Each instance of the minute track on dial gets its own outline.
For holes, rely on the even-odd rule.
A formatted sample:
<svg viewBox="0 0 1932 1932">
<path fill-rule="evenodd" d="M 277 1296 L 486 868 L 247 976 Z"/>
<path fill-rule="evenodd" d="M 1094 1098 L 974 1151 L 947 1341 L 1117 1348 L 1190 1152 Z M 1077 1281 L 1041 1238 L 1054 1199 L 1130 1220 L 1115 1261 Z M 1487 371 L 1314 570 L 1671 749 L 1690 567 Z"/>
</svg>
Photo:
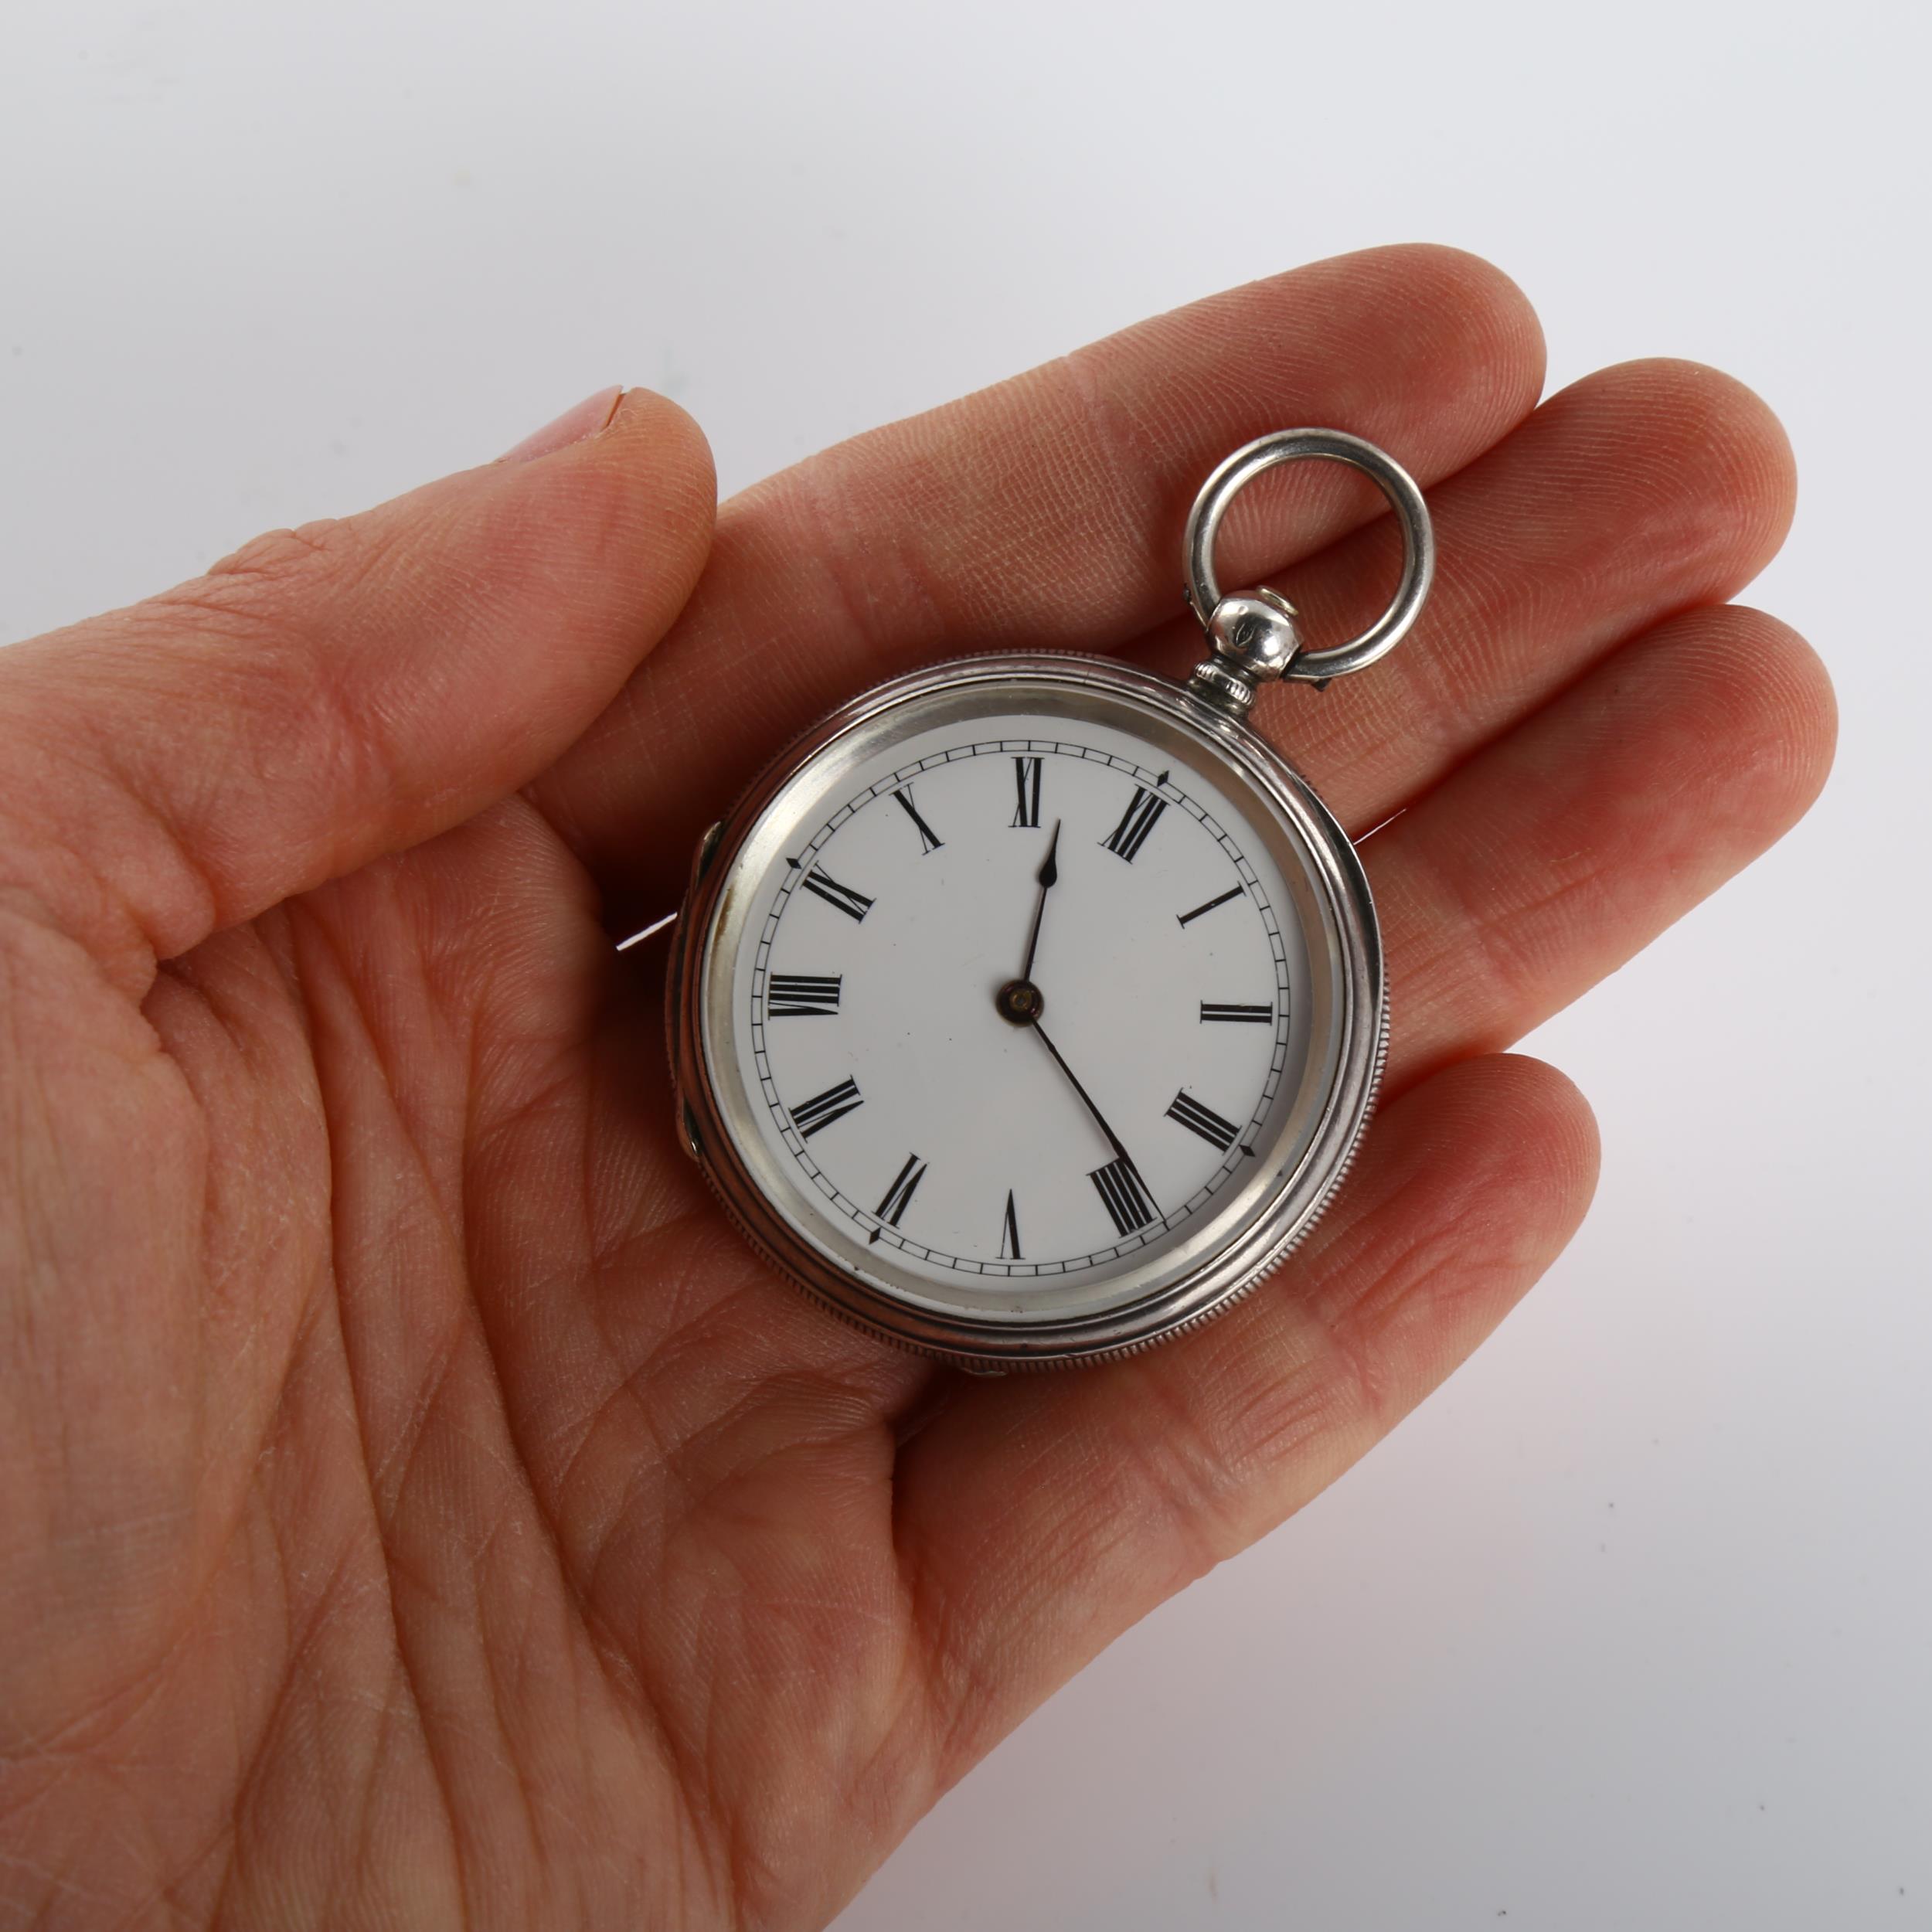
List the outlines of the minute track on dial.
<svg viewBox="0 0 1932 1932">
<path fill-rule="evenodd" d="M 1282 887 L 1256 873 L 1226 805 L 1192 795 L 1189 769 L 1122 757 L 1124 747 L 1038 736 L 1024 753 L 1007 741 L 944 743 L 878 774 L 826 818 L 791 834 L 773 923 L 758 947 L 767 975 L 750 1014 L 759 1053 L 776 1055 L 779 1106 L 807 1094 L 788 1145 L 811 1192 L 838 1213 L 878 1264 L 1049 1285 L 1165 1250 L 1176 1232 L 1213 1214 L 1246 1160 L 1210 1138 L 1156 1124 L 1182 1086 L 1226 1106 L 1227 1070 L 1196 1088 L 1193 1053 L 1152 1093 L 1147 1087 L 1182 1049 L 1181 1029 L 1241 1043 L 1232 1077 L 1261 1087 L 1239 1145 L 1256 1143 L 1281 1072 L 1286 980 L 1275 1002 L 1219 998 L 1227 979 L 1284 970 L 1270 901 Z M 1040 964 L 1059 1014 L 1045 1013 L 1040 1062 L 1099 1134 L 1111 1158 L 1080 1158 L 1084 1129 L 1027 1087 L 973 1097 L 1002 1063 L 983 1046 L 940 1073 L 907 1075 L 960 1030 L 949 964 L 978 955 L 1001 926 Z M 938 1121 L 983 1117 L 990 1107 L 1033 1139 L 1026 1186 L 990 1168 L 983 1144 L 944 1143 Z M 974 910 L 980 874 L 1005 876 L 1031 900 L 1012 924 Z M 908 1144 L 919 1147 L 917 1199 L 895 1213 L 880 1190 L 905 1167 Z M 1016 801 L 1022 770 L 1056 815 L 1027 828 Z M 813 1103 L 848 1079 L 862 1092 L 863 1111 L 834 1104 L 822 1127 Z M 1260 1005 L 1260 1019 L 1238 1025 L 1201 1026 L 1203 1008 Z M 784 912 L 826 897 L 818 881 L 865 902 L 804 913 L 795 930 Z M 1216 892 L 1204 884 L 1220 863 L 1239 876 Z M 1000 1029 L 1007 1040 L 1030 1016 L 1014 1012 Z"/>
</svg>

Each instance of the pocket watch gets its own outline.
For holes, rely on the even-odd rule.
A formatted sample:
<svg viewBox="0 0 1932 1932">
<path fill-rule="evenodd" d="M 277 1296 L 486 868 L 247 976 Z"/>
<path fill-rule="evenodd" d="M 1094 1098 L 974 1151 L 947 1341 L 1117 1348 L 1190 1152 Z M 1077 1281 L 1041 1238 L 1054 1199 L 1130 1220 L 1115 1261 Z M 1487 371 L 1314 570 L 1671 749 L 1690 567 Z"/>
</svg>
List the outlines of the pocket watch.
<svg viewBox="0 0 1932 1932">
<path fill-rule="evenodd" d="M 1367 877 L 1347 835 L 1304 779 L 1243 722 L 1260 682 L 1278 677 L 1321 685 L 1374 663 L 1412 628 L 1433 577 L 1433 535 L 1420 492 L 1386 453 L 1342 432 L 1303 428 L 1267 435 L 1230 454 L 1202 486 L 1183 532 L 1185 595 L 1212 647 L 1185 684 L 1097 657 L 1039 653 L 980 655 L 939 664 L 863 693 L 794 743 L 701 843 L 675 938 L 667 1016 L 679 1132 L 743 1234 L 771 1264 L 832 1311 L 893 1341 L 984 1372 L 1114 1357 L 1150 1346 L 1225 1308 L 1288 1253 L 1341 1185 L 1369 1115 L 1387 1043 L 1383 964 Z M 1267 468 L 1298 458 L 1336 459 L 1368 474 L 1392 502 L 1404 545 L 1395 600 L 1369 631 L 1335 648 L 1304 648 L 1292 605 L 1269 589 L 1223 597 L 1213 566 L 1216 531 L 1234 494 Z"/>
</svg>

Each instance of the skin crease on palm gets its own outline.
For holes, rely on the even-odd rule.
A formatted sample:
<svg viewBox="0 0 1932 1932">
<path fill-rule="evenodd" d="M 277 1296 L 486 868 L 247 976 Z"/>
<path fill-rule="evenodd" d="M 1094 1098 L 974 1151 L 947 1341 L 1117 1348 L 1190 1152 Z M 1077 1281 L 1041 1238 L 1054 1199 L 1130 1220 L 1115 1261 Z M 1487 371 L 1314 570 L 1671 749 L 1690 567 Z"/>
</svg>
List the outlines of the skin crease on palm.
<svg viewBox="0 0 1932 1932">
<path fill-rule="evenodd" d="M 1476 1345 L 1563 1247 L 1590 1199 L 1597 1154 L 1587 1106 L 1557 1073 L 1500 1049 L 1611 971 L 1780 835 L 1822 784 L 1834 730 L 1828 682 L 1803 642 L 1731 598 L 1776 550 L 1793 507 L 1787 447 L 1764 406 L 1722 375 L 1661 361 L 1608 369 L 1541 403 L 1542 341 L 1526 298 L 1495 269 L 1447 250 L 1402 247 L 1338 259 L 1207 299 L 979 396 L 833 449 L 719 509 L 700 434 L 671 404 L 633 391 L 599 432 L 529 460 L 485 465 L 348 520 L 274 534 L 154 600 L 0 652 L 0 1922 L 56 1925 L 818 1927 L 955 1779 L 1111 1638 L 1281 1521 L 1359 1458 Z M 1127 1362 L 1047 1376 L 972 1381 L 841 1327 L 772 1276 L 733 1235 L 672 1138 L 655 946 L 616 956 L 610 937 L 675 906 L 697 832 L 814 716 L 888 674 L 958 651 L 1019 645 L 1106 651 L 1177 671 L 1199 652 L 1175 592 L 1180 519 L 1212 464 L 1254 434 L 1302 423 L 1345 427 L 1389 449 L 1430 490 L 1442 567 L 1417 631 L 1385 662 L 1324 692 L 1272 688 L 1256 717 L 1359 835 L 1385 924 L 1395 1034 L 1383 1109 L 1339 1201 L 1293 1261 L 1218 1322 Z M 1396 553 L 1369 486 L 1328 464 L 1243 498 L 1223 539 L 1223 580 L 1277 583 L 1327 642 L 1379 607 Z"/>
</svg>

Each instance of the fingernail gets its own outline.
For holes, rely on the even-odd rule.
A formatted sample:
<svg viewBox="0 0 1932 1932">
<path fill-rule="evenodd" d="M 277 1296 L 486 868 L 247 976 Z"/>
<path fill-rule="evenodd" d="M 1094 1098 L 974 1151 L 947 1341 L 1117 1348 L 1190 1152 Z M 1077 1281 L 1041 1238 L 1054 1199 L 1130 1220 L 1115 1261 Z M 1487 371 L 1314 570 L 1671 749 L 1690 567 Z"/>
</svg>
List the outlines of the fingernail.
<svg viewBox="0 0 1932 1932">
<path fill-rule="evenodd" d="M 622 385 L 604 388 L 583 400 L 505 453 L 500 461 L 520 464 L 543 457 L 597 434 L 610 423 L 624 393 Z"/>
</svg>

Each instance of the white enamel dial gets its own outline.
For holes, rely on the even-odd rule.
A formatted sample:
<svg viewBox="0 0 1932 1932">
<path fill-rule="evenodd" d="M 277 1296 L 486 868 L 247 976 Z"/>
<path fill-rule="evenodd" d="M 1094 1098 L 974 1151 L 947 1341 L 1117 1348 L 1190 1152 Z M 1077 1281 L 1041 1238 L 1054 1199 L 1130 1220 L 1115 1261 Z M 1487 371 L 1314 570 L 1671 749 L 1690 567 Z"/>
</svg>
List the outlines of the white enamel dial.
<svg viewBox="0 0 1932 1932">
<path fill-rule="evenodd" d="M 1287 1249 L 1340 1176 L 1369 1106 L 1379 1036 L 1379 964 L 1365 885 L 1347 842 L 1300 781 L 1253 737 L 1188 704 L 1160 679 L 1087 660 L 986 659 L 889 685 L 828 723 L 770 774 L 718 838 L 715 870 L 700 870 L 672 1019 L 686 1134 L 747 1233 L 805 1286 L 857 1320 L 962 1357 L 1055 1357 L 1133 1345 L 1217 1305 Z"/>
<path fill-rule="evenodd" d="M 1210 780 L 1120 731 L 1014 713 L 920 733 L 845 776 L 760 886 L 738 975 L 740 1069 L 767 1140 L 808 1190 L 804 1200 L 916 1279 L 1004 1284 L 1015 1295 L 1074 1274 L 1100 1280 L 1177 1240 L 1261 1156 L 1272 1116 L 1306 1049 L 1298 993 L 1307 978 L 1304 944 L 1284 878 L 1243 814 Z M 998 996 L 1016 981 L 1036 988 L 1042 1010 L 1024 1024 L 1002 1016 Z M 1037 913 L 1039 934 L 1030 975 L 1021 980 Z"/>
</svg>

